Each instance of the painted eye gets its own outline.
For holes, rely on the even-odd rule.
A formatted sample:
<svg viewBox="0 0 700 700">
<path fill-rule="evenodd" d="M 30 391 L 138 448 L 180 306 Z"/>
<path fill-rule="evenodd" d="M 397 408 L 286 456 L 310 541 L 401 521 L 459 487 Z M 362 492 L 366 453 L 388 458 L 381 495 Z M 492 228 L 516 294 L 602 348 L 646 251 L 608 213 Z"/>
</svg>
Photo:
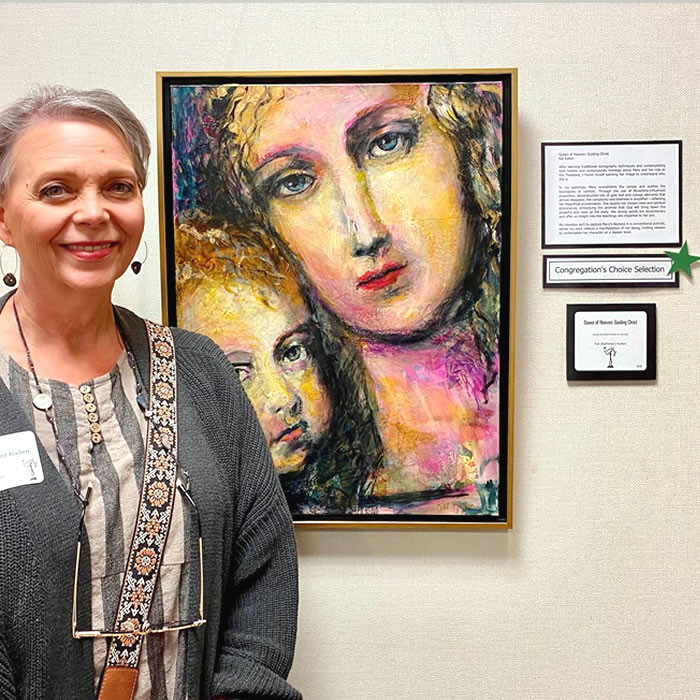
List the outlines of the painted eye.
<svg viewBox="0 0 700 700">
<path fill-rule="evenodd" d="M 381 150 L 386 152 L 391 151 L 395 149 L 399 142 L 399 136 L 397 133 L 391 132 L 393 133 L 385 134 L 378 139 L 371 145 L 375 146 Z"/>
<path fill-rule="evenodd" d="M 307 350 L 300 344 L 293 344 L 284 350 L 282 357 L 283 361 L 288 364 L 292 364 L 306 359 L 308 355 Z"/>
<path fill-rule="evenodd" d="M 252 375 L 252 367 L 249 365 L 234 364 L 233 367 L 241 384 L 245 384 L 248 380 L 249 381 Z"/>
<path fill-rule="evenodd" d="M 368 154 L 370 158 L 380 158 L 402 153 L 408 152 L 413 144 L 413 140 L 409 134 L 398 131 L 393 131 L 384 133 L 372 141 L 369 145 L 368 150 Z"/>
<path fill-rule="evenodd" d="M 282 197 L 288 197 L 300 194 L 308 190 L 315 181 L 315 177 L 306 173 L 295 173 L 283 177 L 276 182 L 275 189 L 275 194 Z"/>
</svg>

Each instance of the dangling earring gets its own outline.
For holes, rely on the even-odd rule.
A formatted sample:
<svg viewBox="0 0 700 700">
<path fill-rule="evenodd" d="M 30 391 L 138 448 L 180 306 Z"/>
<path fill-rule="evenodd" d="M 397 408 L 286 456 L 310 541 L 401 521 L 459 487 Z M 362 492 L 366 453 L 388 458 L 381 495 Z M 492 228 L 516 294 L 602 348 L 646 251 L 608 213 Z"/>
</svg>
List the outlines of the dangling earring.
<svg viewBox="0 0 700 700">
<path fill-rule="evenodd" d="M 2 265 L 2 259 L 7 248 L 15 249 L 11 246 L 5 244 L 0 252 L 0 272 L 3 276 L 3 282 L 6 286 L 10 287 L 14 287 L 17 283 L 16 275 L 18 263 L 18 257 L 15 250 L 15 261 L 14 272 L 4 273 Z"/>
<path fill-rule="evenodd" d="M 131 268 L 134 274 L 138 275 L 141 270 L 143 264 L 147 259 L 148 255 L 148 251 L 147 244 L 143 238 L 142 241 L 145 251 L 144 257 L 142 261 L 134 260 L 131 264 Z"/>
</svg>

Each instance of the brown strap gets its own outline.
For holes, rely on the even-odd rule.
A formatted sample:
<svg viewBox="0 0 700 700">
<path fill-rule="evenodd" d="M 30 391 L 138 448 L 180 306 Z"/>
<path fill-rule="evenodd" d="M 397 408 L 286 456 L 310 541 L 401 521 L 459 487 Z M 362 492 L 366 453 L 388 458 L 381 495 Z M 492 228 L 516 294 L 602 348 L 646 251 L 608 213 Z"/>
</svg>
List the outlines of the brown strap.
<svg viewBox="0 0 700 700">
<path fill-rule="evenodd" d="M 103 675 L 98 696 L 98 700 L 131 700 L 135 692 L 138 675 L 138 668 L 122 666 L 112 666 L 106 668 Z"/>
</svg>

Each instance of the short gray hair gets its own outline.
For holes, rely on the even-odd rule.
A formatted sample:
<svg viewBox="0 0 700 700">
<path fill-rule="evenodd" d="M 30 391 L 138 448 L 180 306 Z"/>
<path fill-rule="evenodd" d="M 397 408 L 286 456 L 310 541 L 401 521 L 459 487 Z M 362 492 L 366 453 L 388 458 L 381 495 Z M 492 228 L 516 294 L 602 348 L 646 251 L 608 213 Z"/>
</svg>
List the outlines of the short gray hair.
<svg viewBox="0 0 700 700">
<path fill-rule="evenodd" d="M 145 188 L 148 164 L 151 148 L 146 131 L 142 123 L 123 101 L 111 92 L 103 89 L 79 90 L 57 85 L 36 86 L 30 93 L 11 104 L 0 112 L 0 195 L 4 194 L 9 183 L 13 166 L 13 148 L 24 131 L 37 121 L 71 119 L 98 122 L 109 126 L 123 137 L 131 153 L 140 186 Z"/>
</svg>

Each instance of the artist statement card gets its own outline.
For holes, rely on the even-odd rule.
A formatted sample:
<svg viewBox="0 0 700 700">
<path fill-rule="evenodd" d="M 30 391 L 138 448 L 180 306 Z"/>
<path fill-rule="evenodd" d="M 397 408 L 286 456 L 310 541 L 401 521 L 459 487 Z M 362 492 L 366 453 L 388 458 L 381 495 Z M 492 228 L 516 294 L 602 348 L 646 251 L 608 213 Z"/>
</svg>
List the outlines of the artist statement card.
<svg viewBox="0 0 700 700">
<path fill-rule="evenodd" d="M 569 247 L 632 246 L 643 247 L 681 245 L 681 141 L 651 141 L 647 142 L 542 143 L 542 244 L 544 248 Z"/>
</svg>

